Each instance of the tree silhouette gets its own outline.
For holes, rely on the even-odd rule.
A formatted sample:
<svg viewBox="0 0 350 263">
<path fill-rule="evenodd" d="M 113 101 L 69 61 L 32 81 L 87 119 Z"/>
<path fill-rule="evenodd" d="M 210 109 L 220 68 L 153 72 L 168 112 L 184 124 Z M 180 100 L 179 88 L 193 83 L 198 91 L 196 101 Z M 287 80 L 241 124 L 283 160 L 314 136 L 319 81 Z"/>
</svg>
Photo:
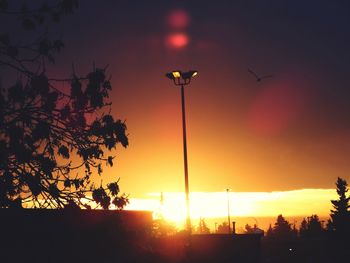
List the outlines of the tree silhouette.
<svg viewBox="0 0 350 263">
<path fill-rule="evenodd" d="M 279 214 L 273 227 L 270 225 L 267 231 L 266 236 L 263 240 L 263 256 L 266 260 L 266 262 L 299 262 L 296 257 L 298 255 L 295 253 L 297 246 L 297 236 L 296 232 L 292 226 L 282 215 Z"/>
<path fill-rule="evenodd" d="M 266 235 L 267 237 L 271 237 L 273 234 L 273 229 L 271 224 L 269 224 L 269 226 L 266 232 Z"/>
<path fill-rule="evenodd" d="M 245 227 L 245 231 L 243 231 L 247 234 L 253 234 L 255 230 L 256 226 L 255 224 L 254 227 L 253 227 L 248 224 L 246 224 Z"/>
<path fill-rule="evenodd" d="M 199 223 L 199 224 L 195 232 L 195 233 L 200 234 L 208 234 L 210 233 L 210 229 L 208 228 L 204 218 L 201 217 Z"/>
<path fill-rule="evenodd" d="M 321 236 L 324 232 L 324 229 L 322 223 L 317 215 L 310 215 L 312 216 L 303 219 L 300 226 L 299 233 L 301 237 L 312 237 L 316 238 Z"/>
<path fill-rule="evenodd" d="M 1 89 L 0 98 L 0 207 L 20 207 L 25 203 L 30 206 L 44 208 L 84 207 L 90 208 L 94 203 L 107 210 L 112 202 L 116 207 L 121 208 L 128 203 L 127 195 L 120 195 L 118 180 L 105 185 L 91 183 L 92 172 L 102 176 L 103 163 L 112 167 L 114 156 L 107 154 L 119 144 L 127 148 L 128 142 L 125 123 L 120 120 L 115 120 L 109 112 L 111 104 L 107 101 L 109 92 L 112 88 L 110 78 L 106 76 L 106 68 L 93 67 L 91 72 L 84 76 L 78 76 L 73 68 L 72 76 L 65 79 L 49 78 L 46 64 L 54 61 L 54 55 L 64 47 L 62 40 L 52 40 L 48 37 L 47 26 L 50 20 L 57 21 L 64 15 L 74 12 L 78 5 L 77 0 L 65 0 L 57 1 L 51 6 L 45 4 L 31 10 L 24 4 L 20 10 L 10 10 L 11 6 L 6 0 L 0 0 L 0 17 L 12 21 L 20 21 L 26 36 L 32 36 L 18 40 L 19 34 L 14 37 L 2 27 L 0 34 L 0 64 L 10 72 L 6 82 L 6 86 Z M 17 78 L 11 86 L 10 76 Z M 65 88 L 63 84 L 69 84 L 70 88 Z"/>
<path fill-rule="evenodd" d="M 216 233 L 221 234 L 227 234 L 229 232 L 228 223 L 226 222 L 221 223 L 223 224 L 218 225 L 218 227 Z"/>
<path fill-rule="evenodd" d="M 291 225 L 282 215 L 278 215 L 276 222 L 273 229 L 276 234 L 280 234 L 282 235 L 289 234 L 292 230 Z"/>
<path fill-rule="evenodd" d="M 270 227 L 267 232 L 267 236 L 268 238 L 285 239 L 292 239 L 296 237 L 296 232 L 292 227 L 292 226 L 282 215 L 278 215 L 278 216 L 274 225 L 272 229 L 270 225 Z"/>
<path fill-rule="evenodd" d="M 331 210 L 330 219 L 328 223 L 327 228 L 331 231 L 333 231 L 339 234 L 344 233 L 342 234 L 350 233 L 350 214 L 349 207 L 350 207 L 349 203 L 350 197 L 347 197 L 348 187 L 346 180 L 342 179 L 338 177 L 336 184 L 336 189 L 339 199 L 337 200 L 331 200 L 334 209 Z"/>
</svg>

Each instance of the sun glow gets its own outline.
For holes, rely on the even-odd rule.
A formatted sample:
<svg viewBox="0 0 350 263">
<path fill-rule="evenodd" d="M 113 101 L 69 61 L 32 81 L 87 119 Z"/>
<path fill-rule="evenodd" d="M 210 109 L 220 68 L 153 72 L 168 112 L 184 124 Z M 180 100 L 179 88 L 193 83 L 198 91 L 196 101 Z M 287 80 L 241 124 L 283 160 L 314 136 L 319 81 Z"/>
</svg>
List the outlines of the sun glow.
<svg viewBox="0 0 350 263">
<path fill-rule="evenodd" d="M 228 213 L 227 205 L 229 200 L 230 206 L 230 214 L 232 218 L 239 217 L 273 217 L 282 214 L 285 216 L 309 216 L 316 213 L 320 216 L 327 216 L 331 207 L 330 200 L 336 199 L 336 194 L 334 189 L 302 189 L 300 190 L 273 192 L 230 192 L 228 196 L 226 192 L 194 192 L 190 194 L 190 207 L 191 219 L 198 220 L 200 217 L 208 219 L 215 218 L 226 218 Z M 166 219 L 174 223 L 179 227 L 183 227 L 186 216 L 186 212 L 185 197 L 184 193 L 174 192 L 163 193 L 163 202 L 160 202 L 160 193 L 149 193 L 146 198 L 131 198 L 130 203 L 126 208 L 132 210 L 149 210 L 154 212 L 156 216 L 162 215 Z"/>
</svg>

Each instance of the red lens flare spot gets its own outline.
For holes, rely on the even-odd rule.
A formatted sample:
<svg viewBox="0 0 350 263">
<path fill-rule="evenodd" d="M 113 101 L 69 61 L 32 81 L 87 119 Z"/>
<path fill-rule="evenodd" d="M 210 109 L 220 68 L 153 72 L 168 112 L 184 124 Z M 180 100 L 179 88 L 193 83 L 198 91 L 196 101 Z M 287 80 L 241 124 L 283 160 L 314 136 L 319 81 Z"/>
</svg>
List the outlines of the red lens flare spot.
<svg viewBox="0 0 350 263">
<path fill-rule="evenodd" d="M 180 9 L 176 10 L 171 11 L 167 17 L 167 22 L 170 27 L 174 29 L 184 29 L 188 26 L 190 21 L 190 17 L 187 11 Z"/>
<path fill-rule="evenodd" d="M 256 133 L 260 135 L 273 135 L 281 133 L 291 125 L 303 111 L 306 99 L 303 90 L 297 87 L 288 86 L 278 86 L 274 86 L 265 90 L 258 95 L 255 101 L 252 105 L 248 114 L 248 126 Z"/>
<path fill-rule="evenodd" d="M 165 43 L 168 48 L 175 49 L 180 49 L 184 48 L 188 45 L 189 41 L 189 37 L 184 33 L 175 33 L 168 35 L 165 40 Z"/>
</svg>

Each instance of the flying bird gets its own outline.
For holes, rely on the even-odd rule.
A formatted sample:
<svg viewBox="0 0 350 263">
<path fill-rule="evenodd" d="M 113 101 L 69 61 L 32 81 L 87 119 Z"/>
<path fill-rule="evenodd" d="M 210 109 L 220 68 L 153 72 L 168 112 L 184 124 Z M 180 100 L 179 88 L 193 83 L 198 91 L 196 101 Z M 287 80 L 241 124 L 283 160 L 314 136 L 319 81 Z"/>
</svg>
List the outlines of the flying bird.
<svg viewBox="0 0 350 263">
<path fill-rule="evenodd" d="M 252 74 L 256 79 L 257 82 L 261 82 L 263 79 L 270 78 L 273 76 L 271 75 L 258 76 L 255 72 L 250 69 L 248 69 L 248 72 Z"/>
</svg>

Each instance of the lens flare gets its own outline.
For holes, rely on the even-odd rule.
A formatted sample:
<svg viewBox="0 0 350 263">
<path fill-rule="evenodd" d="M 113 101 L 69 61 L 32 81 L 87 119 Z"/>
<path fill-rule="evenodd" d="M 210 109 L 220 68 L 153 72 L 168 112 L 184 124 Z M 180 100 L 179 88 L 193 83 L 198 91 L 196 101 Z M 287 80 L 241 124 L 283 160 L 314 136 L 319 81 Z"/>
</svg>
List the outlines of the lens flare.
<svg viewBox="0 0 350 263">
<path fill-rule="evenodd" d="M 166 37 L 165 42 L 166 46 L 171 49 L 182 49 L 186 47 L 189 43 L 189 38 L 187 34 L 183 33 L 174 33 L 170 34 Z"/>
<path fill-rule="evenodd" d="M 251 130 L 260 135 L 273 135 L 281 133 L 289 127 L 300 115 L 303 111 L 305 105 L 306 99 L 303 89 L 296 85 L 275 85 L 277 86 L 272 86 L 264 90 L 257 96 L 248 113 L 248 125 Z"/>
<path fill-rule="evenodd" d="M 185 29 L 189 24 L 190 20 L 190 16 L 189 16 L 188 12 L 182 9 L 177 9 L 179 10 L 175 10 L 171 11 L 167 17 L 167 23 L 171 28 L 179 30 Z"/>
</svg>

